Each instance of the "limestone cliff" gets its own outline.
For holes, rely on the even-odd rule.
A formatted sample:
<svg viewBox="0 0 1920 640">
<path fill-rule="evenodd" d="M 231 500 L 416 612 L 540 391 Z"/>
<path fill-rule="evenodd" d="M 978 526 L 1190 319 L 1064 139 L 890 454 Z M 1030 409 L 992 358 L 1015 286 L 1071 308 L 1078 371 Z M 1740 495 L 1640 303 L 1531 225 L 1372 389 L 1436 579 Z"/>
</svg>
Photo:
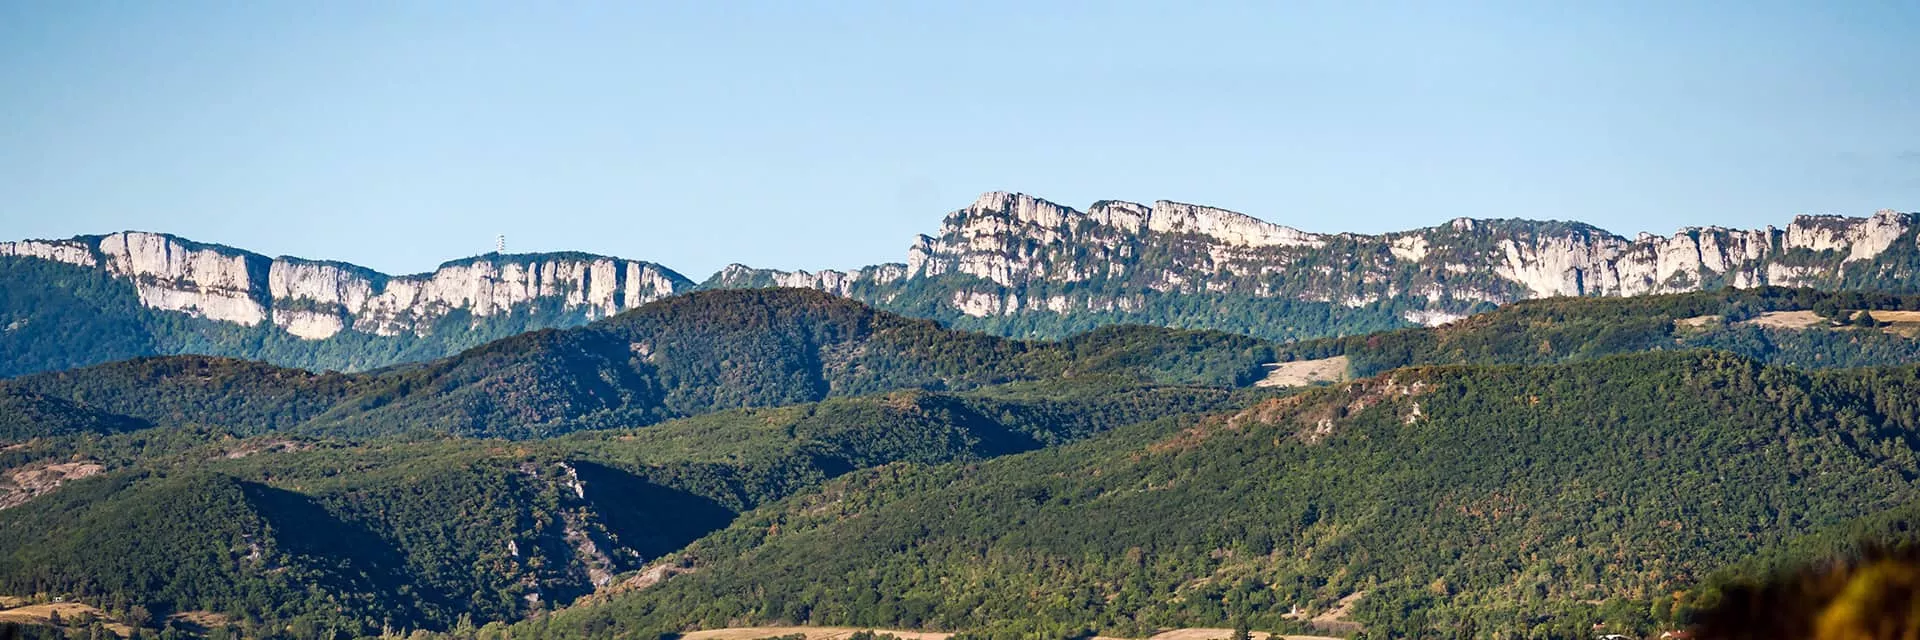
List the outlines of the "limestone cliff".
<svg viewBox="0 0 1920 640">
<path fill-rule="evenodd" d="M 705 286 L 808 286 L 883 303 L 920 297 L 920 308 L 977 318 L 1033 313 L 1134 313 L 1170 297 L 1201 295 L 1327 303 L 1348 309 L 1385 305 L 1406 321 L 1431 324 L 1454 320 L 1477 306 L 1552 295 L 1636 295 L 1759 285 L 1912 289 L 1915 265 L 1904 262 L 1914 251 L 1920 215 L 1883 210 L 1867 218 L 1800 215 L 1783 229 L 1686 228 L 1666 237 L 1643 234 L 1631 240 L 1581 223 L 1460 219 L 1441 226 L 1380 235 L 1310 233 L 1225 210 L 1167 201 L 1151 204 L 1099 201 L 1082 211 L 1023 194 L 994 192 L 947 216 L 936 235 L 921 237 L 909 248 L 905 262 L 847 273 L 758 271 L 734 264 Z M 1898 247 L 1902 261 L 1882 264 L 1879 258 Z"/>
<path fill-rule="evenodd" d="M 380 336 L 427 333 L 447 315 L 460 311 L 477 318 L 554 309 L 591 318 L 607 316 L 691 288 L 691 282 L 675 272 L 651 263 L 577 253 L 508 255 L 492 254 L 448 263 L 429 273 L 394 277 L 349 264 L 285 257 L 273 258 L 228 247 L 198 243 L 162 233 L 124 232 L 54 241 L 31 240 L 0 243 L 0 256 L 25 256 L 99 269 L 133 284 L 144 307 L 248 326 L 269 322 L 298 337 L 313 340 L 329 338 L 348 330 Z"/>
<path fill-rule="evenodd" d="M 1703 227 L 1628 238 L 1580 223 L 1507 219 L 1458 219 L 1438 226 L 1379 235 L 1308 232 L 1222 209 L 1175 202 L 1097 201 L 1082 211 L 1024 194 L 993 192 L 946 216 L 935 234 L 918 237 L 902 261 L 845 271 L 775 271 L 730 264 L 698 287 L 809 287 L 856 299 L 890 310 L 1004 335 L 1050 337 L 1122 322 L 1223 330 L 1276 339 L 1305 338 L 1447 322 L 1492 305 L 1545 296 L 1619 296 L 1768 285 L 1920 292 L 1920 215 L 1883 210 L 1865 218 L 1801 215 L 1784 226 L 1749 230 Z M 0 256 L 16 256 L 0 284 L 46 279 L 31 295 L 0 300 L 0 376 L 154 353 L 232 355 L 309 368 L 363 369 L 438 357 L 519 331 L 577 324 L 696 287 L 678 273 L 651 263 L 577 253 L 481 256 L 447 263 L 429 273 L 393 277 L 349 264 L 262 255 L 157 233 L 127 232 L 62 240 L 0 241 Z M 55 267 L 107 279 L 119 289 L 75 287 Z M 69 353 L 75 340 L 96 345 L 98 353 Z M 95 296 L 61 308 L 59 295 Z M 174 323 L 181 313 L 213 323 Z M 265 337 L 246 327 L 274 326 Z"/>
</svg>

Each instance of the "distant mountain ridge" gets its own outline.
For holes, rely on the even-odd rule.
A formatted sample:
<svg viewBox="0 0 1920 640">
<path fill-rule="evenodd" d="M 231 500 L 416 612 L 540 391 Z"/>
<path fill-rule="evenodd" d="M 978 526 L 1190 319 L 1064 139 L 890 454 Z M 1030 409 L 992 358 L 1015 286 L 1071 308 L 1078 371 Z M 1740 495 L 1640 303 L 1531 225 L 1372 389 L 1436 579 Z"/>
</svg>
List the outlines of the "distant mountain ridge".
<svg viewBox="0 0 1920 640">
<path fill-rule="evenodd" d="M 1226 210 L 1162 200 L 1151 205 L 1102 200 L 1082 211 L 1023 194 L 994 192 L 947 216 L 937 236 L 920 236 L 903 262 L 850 271 L 782 272 L 731 265 L 701 286 L 811 286 L 889 306 L 919 307 L 925 315 L 969 325 L 964 319 L 1030 314 L 1114 314 L 1152 322 L 1156 305 L 1187 296 L 1224 296 L 1337 305 L 1330 313 L 1352 315 L 1375 304 L 1388 306 L 1401 321 L 1433 325 L 1461 317 L 1483 303 L 1499 304 L 1540 297 L 1671 293 L 1730 286 L 1846 287 L 1910 291 L 1920 284 L 1919 214 L 1882 210 L 1867 218 L 1820 215 L 1799 215 L 1787 227 L 1741 230 L 1719 227 L 1688 227 L 1667 238 L 1644 233 L 1631 240 L 1579 222 L 1457 218 L 1445 225 L 1379 235 L 1310 233 Z M 1301 337 L 1254 331 L 1266 337 Z"/>
<path fill-rule="evenodd" d="M 134 283 L 144 306 L 249 326 L 269 321 L 291 334 L 306 339 L 326 339 L 348 329 L 379 336 L 416 331 L 457 310 L 484 317 L 543 299 L 556 299 L 569 309 L 583 310 L 591 317 L 603 317 L 691 288 L 692 281 L 658 264 L 581 253 L 491 254 L 447 262 L 430 273 L 394 276 L 347 263 L 267 256 L 225 246 L 200 243 L 167 234 L 130 231 L 62 240 L 30 240 L 0 243 L 0 256 L 25 256 L 99 269 Z"/>
<path fill-rule="evenodd" d="M 429 273 L 395 276 L 345 263 L 268 256 L 158 233 L 126 232 L 69 239 L 0 242 L 0 286 L 15 302 L 0 301 L 0 376 L 85 365 L 140 355 L 194 353 L 261 359 L 289 366 L 358 370 L 442 356 L 520 331 L 582 324 L 688 290 L 804 286 L 859 300 L 887 310 L 1005 336 L 1053 338 L 1119 322 L 1222 330 L 1273 339 L 1301 339 L 1448 322 L 1491 306 L 1539 297 L 1634 295 L 1768 285 L 1920 292 L 1920 214 L 1883 210 L 1867 218 L 1800 215 L 1784 228 L 1691 227 L 1666 238 L 1645 233 L 1630 239 L 1581 223 L 1459 218 L 1441 226 L 1377 235 L 1311 233 L 1222 209 L 1184 203 L 1099 201 L 1082 211 L 1024 194 L 993 192 L 946 216 L 937 234 L 919 236 L 903 261 L 844 271 L 779 271 L 732 264 L 698 284 L 656 263 L 580 253 L 490 254 L 452 261 Z M 46 346 L 103 343 L 97 354 Z M 75 340 L 85 331 L 126 339 Z"/>
</svg>

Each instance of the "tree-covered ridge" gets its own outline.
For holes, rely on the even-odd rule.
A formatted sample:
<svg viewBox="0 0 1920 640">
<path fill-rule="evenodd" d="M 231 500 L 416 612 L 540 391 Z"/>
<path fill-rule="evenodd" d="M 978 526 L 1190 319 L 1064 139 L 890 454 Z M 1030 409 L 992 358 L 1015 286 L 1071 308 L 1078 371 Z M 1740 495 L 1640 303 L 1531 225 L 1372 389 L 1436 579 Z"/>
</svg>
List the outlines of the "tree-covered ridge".
<svg viewBox="0 0 1920 640">
<path fill-rule="evenodd" d="M 1295 343 L 1277 349 L 1281 359 L 1309 359 L 1343 355 L 1349 358 L 1353 376 L 1366 376 L 1403 366 L 1439 364 L 1543 364 L 1577 361 L 1623 353 L 1708 348 L 1732 352 L 1765 362 L 1808 368 L 1858 367 L 1920 362 L 1920 337 L 1910 331 L 1825 327 L 1803 329 L 1772 327 L 1754 320 L 1770 312 L 1826 310 L 1830 316 L 1864 310 L 1920 310 L 1920 296 L 1764 287 L 1681 294 L 1619 298 L 1556 298 L 1518 302 L 1435 328 L 1418 328 Z"/>
<path fill-rule="evenodd" d="M 243 360 L 197 356 L 142 357 L 75 370 L 38 374 L 0 382 L 0 388 L 12 393 L 32 393 L 53 396 L 96 411 L 131 417 L 153 425 L 192 425 L 222 427 L 253 433 L 292 429 L 369 386 L 369 377 L 335 373 L 317 373 Z"/>
<path fill-rule="evenodd" d="M 1106 374 L 1168 384 L 1245 385 L 1274 355 L 1262 341 L 1227 334 L 1147 328 L 1115 328 L 1063 342 L 1026 342 L 948 329 L 930 321 L 906 318 L 808 289 L 706 291 L 670 298 L 585 327 L 531 332 L 483 345 L 449 358 L 360 374 L 313 373 L 252 362 L 194 356 L 143 358 L 67 372 L 38 374 L 0 383 L 0 388 L 24 390 L 160 425 L 217 426 L 242 433 L 295 432 L 365 437 L 411 431 L 525 439 L 584 429 L 636 426 L 730 408 L 782 405 L 902 389 L 962 390 L 1014 381 Z"/>
<path fill-rule="evenodd" d="M 469 621 L 509 621 L 571 601 L 728 524 L 736 514 L 859 469 L 903 461 L 931 464 L 974 461 L 1080 439 L 1120 425 L 1172 415 L 1222 410 L 1245 402 L 1245 393 L 1216 388 L 1145 385 L 1115 376 L 1089 376 L 958 393 L 906 391 L 775 408 L 729 410 L 640 428 L 598 431 L 533 442 L 459 439 L 344 441 L 279 435 L 239 439 L 226 432 L 171 428 L 39 438 L 0 453 L 0 471 L 52 460 L 85 460 L 112 468 L 0 514 L 0 593 L 62 593 L 126 617 L 138 606 L 157 622 L 174 613 L 199 610 L 221 614 L 248 637 L 329 637 L 377 633 L 382 627 L 448 629 Z M 203 517 L 218 518 L 217 526 L 193 527 Z"/>
<path fill-rule="evenodd" d="M 40 436 L 62 436 L 80 433 L 110 433 L 144 428 L 151 425 L 144 421 L 93 409 L 61 398 L 44 395 L 21 389 L 7 388 L 0 390 L 0 441 L 18 441 Z"/>
<path fill-rule="evenodd" d="M 362 374 L 317 374 L 240 361 L 185 356 L 134 360 L 70 372 L 29 376 L 0 384 L 159 424 L 213 425 L 254 433 L 285 430 L 358 436 L 414 431 L 525 438 L 583 429 L 637 425 L 734 407 L 772 406 L 900 389 L 963 389 L 1012 381 L 1115 374 L 1153 382 L 1242 386 L 1258 379 L 1268 362 L 1345 355 L 1357 377 L 1414 364 L 1568 362 L 1634 351 L 1717 348 L 1771 362 L 1806 367 L 1860 366 L 1920 361 L 1920 340 L 1904 329 L 1770 328 L 1754 319 L 1770 312 L 1834 308 L 1829 313 L 1920 308 L 1920 297 L 1765 288 L 1630 298 L 1563 298 L 1518 303 L 1438 328 L 1399 330 L 1357 337 L 1280 345 L 1232 334 L 1135 326 L 1109 326 L 1055 342 L 1007 340 L 884 312 L 804 288 L 716 291 L 673 297 L 579 329 L 538 331 L 489 343 L 453 357 Z"/>
<path fill-rule="evenodd" d="M 1515 305 L 1444 328 L 1290 345 L 1210 331 L 1111 326 L 1059 341 L 1016 341 L 948 329 L 809 290 L 715 291 L 673 298 L 581 328 L 527 333 L 445 359 L 360 374 L 314 373 L 215 357 L 148 358 L 0 383 L 0 413 L 13 430 L 0 445 L 0 472 L 62 462 L 110 469 L 0 514 L 24 542 L 0 550 L 0 588 L 64 591 L 124 612 L 220 611 L 262 636 L 286 627 L 354 633 L 516 620 L 650 565 L 698 568 L 638 597 L 557 617 L 553 634 L 666 631 L 693 620 L 889 621 L 894 625 L 1058 633 L 1086 627 L 1123 631 L 1252 617 L 1268 628 L 1296 623 L 1267 616 L 1297 603 L 1310 612 L 1364 590 L 1360 619 L 1387 630 L 1422 624 L 1408 613 L 1433 603 L 1433 619 L 1532 626 L 1609 615 L 1649 611 L 1651 589 L 1683 585 L 1743 552 L 1835 519 L 1809 505 L 1904 500 L 1912 471 L 1909 369 L 1802 374 L 1728 357 L 1675 352 L 1706 336 L 1735 335 L 1767 311 L 1908 308 L 1911 298 L 1772 289 L 1630 299 L 1563 299 Z M 1723 497 L 1714 536 L 1741 522 L 1783 523 L 1735 543 L 1677 552 L 1671 565 L 1586 553 L 1630 542 L 1647 555 L 1692 542 L 1645 530 L 1645 501 L 1605 512 L 1638 534 L 1602 541 L 1562 497 L 1583 495 L 1585 474 L 1615 482 L 1596 492 L 1644 497 L 1669 476 L 1694 479 L 1674 486 Z M 1292 404 L 1249 412 L 1224 431 L 1193 415 L 1241 409 L 1264 394 L 1244 388 L 1274 359 L 1339 355 L 1373 366 L 1461 362 L 1577 365 L 1406 369 L 1363 384 L 1310 391 Z M 1911 361 L 1911 337 L 1879 328 L 1752 329 L 1774 346 L 1763 360 L 1831 365 Z M 1478 500 L 1530 500 L 1529 519 L 1476 529 L 1422 515 L 1436 503 L 1472 505 Z M 117 549 L 144 566 L 180 563 L 179 575 L 235 586 L 113 581 L 98 574 L 120 568 L 78 556 L 89 548 Z M 238 528 L 200 531 L 134 527 L 151 504 L 235 514 Z M 257 538 L 273 564 L 229 564 L 235 553 L 171 556 L 166 548 L 211 549 L 234 536 Z M 726 590 L 749 578 L 798 588 L 771 605 Z M 1579 415 L 1516 413 L 1501 398 L 1536 398 Z M 1094 536 L 1133 542 L 1143 558 L 1127 569 Z M 1453 564 L 1388 549 L 1407 540 L 1450 551 Z M 1761 458 L 1786 470 L 1800 498 L 1754 467 Z M 913 600 L 848 600 L 876 583 Z M 1419 395 L 1366 395 L 1387 380 Z M 898 575 L 910 558 L 935 568 L 925 575 Z M 1714 372 L 1729 382 L 1701 387 L 1690 371 Z M 1415 463 L 1460 474 L 1444 479 L 1406 469 Z M 929 574 L 950 578 L 944 591 L 916 587 Z M 1604 453 L 1601 465 L 1573 457 L 1580 446 Z M 821 556 L 837 550 L 874 552 L 867 560 Z M 207 504 L 171 494 L 241 497 Z M 1608 359 L 1615 350 L 1669 352 Z M 543 440 L 466 440 L 460 434 Z M 826 575 L 798 569 L 819 559 Z"/>
<path fill-rule="evenodd" d="M 856 474 L 747 515 L 684 553 L 702 569 L 603 605 L 570 611 L 523 630 L 527 638 L 580 637 L 583 629 L 619 629 L 631 635 L 751 621 L 939 628 L 1066 637 L 1085 629 L 1126 636 L 1154 627 L 1221 626 L 1248 619 L 1259 628 L 1286 628 L 1291 607 L 1323 612 L 1342 596 L 1365 593 L 1353 615 L 1375 636 L 1451 635 L 1473 625 L 1536 637 L 1585 637 L 1594 621 L 1639 633 L 1678 623 L 1688 608 L 1668 595 L 1769 544 L 1920 499 L 1915 452 L 1920 371 L 1910 368 L 1802 373 L 1723 354 L 1686 352 L 1614 357 L 1568 365 L 1425 368 L 1260 403 L 1231 417 L 1178 419 L 1134 427 L 1081 443 L 967 465 L 889 467 Z"/>
</svg>

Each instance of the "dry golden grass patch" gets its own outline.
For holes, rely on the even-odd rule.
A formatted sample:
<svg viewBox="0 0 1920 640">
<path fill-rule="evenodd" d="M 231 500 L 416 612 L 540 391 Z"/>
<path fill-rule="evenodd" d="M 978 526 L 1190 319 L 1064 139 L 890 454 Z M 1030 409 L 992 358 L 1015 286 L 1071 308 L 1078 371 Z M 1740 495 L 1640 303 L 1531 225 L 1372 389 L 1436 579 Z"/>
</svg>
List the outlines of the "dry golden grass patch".
<svg viewBox="0 0 1920 640">
<path fill-rule="evenodd" d="M 741 627 L 694 631 L 682 635 L 680 640 L 749 640 L 799 634 L 804 635 L 809 640 L 843 640 L 860 631 L 870 631 L 882 634 L 890 634 L 906 640 L 946 640 L 955 634 L 949 633 L 851 627 L 802 626 L 772 626 L 768 627 Z"/>
<path fill-rule="evenodd" d="M 1829 324 L 1827 320 L 1818 316 L 1811 311 L 1783 311 L 1781 312 L 1765 312 L 1754 318 L 1746 321 L 1763 327 L 1789 329 L 1805 329 Z"/>
<path fill-rule="evenodd" d="M 65 625 L 71 625 L 79 618 L 89 616 L 100 619 L 108 630 L 122 637 L 131 635 L 133 630 L 130 626 L 115 622 L 100 609 L 83 603 L 62 602 L 14 606 L 0 611 L 0 622 L 9 622 L 38 625 L 50 624 L 53 614 L 57 613 Z M 7 598 L 5 603 L 12 604 L 22 602 L 20 598 Z"/>
<path fill-rule="evenodd" d="M 1877 321 L 1885 323 L 1920 323 L 1920 311 L 1871 311 L 1870 313 Z"/>
<path fill-rule="evenodd" d="M 1723 316 L 1717 315 L 1704 315 L 1674 320 L 1675 324 L 1681 328 L 1694 329 L 1700 329 L 1708 327 L 1720 321 Z"/>
<path fill-rule="evenodd" d="M 227 616 L 209 611 L 186 611 L 171 615 L 168 619 L 178 621 L 204 629 L 212 629 L 226 626 L 230 621 Z"/>
<path fill-rule="evenodd" d="M 1305 386 L 1321 382 L 1340 382 L 1347 378 L 1349 358 L 1343 355 L 1324 359 L 1274 363 L 1268 364 L 1269 371 L 1266 377 L 1254 384 L 1259 387 L 1284 387 Z"/>
<path fill-rule="evenodd" d="M 1767 312 L 1745 322 L 1764 327 L 1782 329 L 1845 328 L 1835 326 L 1826 319 L 1816 315 L 1811 311 L 1783 311 L 1779 312 Z M 1882 330 L 1888 333 L 1910 337 L 1920 337 L 1920 311 L 1887 311 L 1873 310 L 1869 312 L 1876 321 L 1883 324 Z M 1690 318 L 1677 322 L 1684 323 L 1696 319 Z"/>
</svg>

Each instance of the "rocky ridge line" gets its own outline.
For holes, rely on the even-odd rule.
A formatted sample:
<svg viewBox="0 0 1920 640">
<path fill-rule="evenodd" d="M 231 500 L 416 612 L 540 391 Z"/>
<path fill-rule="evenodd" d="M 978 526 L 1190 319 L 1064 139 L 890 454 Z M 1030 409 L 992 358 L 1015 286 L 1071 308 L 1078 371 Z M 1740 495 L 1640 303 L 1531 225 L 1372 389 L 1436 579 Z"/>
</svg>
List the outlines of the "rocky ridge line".
<svg viewBox="0 0 1920 640">
<path fill-rule="evenodd" d="M 1023 194 L 993 192 L 948 215 L 937 235 L 920 237 L 908 250 L 906 261 L 852 271 L 786 272 L 731 265 L 702 286 L 806 286 L 887 303 L 906 283 L 963 275 L 941 303 L 966 316 L 981 317 L 1039 311 L 1056 313 L 1130 311 L 1144 304 L 1144 295 L 1221 293 L 1335 303 L 1349 308 L 1418 297 L 1420 308 L 1403 311 L 1405 320 L 1434 325 L 1460 317 L 1476 304 L 1555 296 L 1616 296 L 1684 292 L 1719 286 L 1837 286 L 1851 265 L 1871 262 L 1903 240 L 1915 247 L 1920 215 L 1883 210 L 1865 218 L 1824 215 L 1799 215 L 1786 227 L 1743 230 L 1720 227 L 1687 227 L 1668 237 L 1644 233 L 1630 239 L 1585 224 L 1505 219 L 1456 219 L 1445 225 L 1379 235 L 1310 233 L 1226 210 L 1163 200 L 1150 205 L 1102 200 L 1082 211 Z"/>
<path fill-rule="evenodd" d="M 347 329 L 383 336 L 425 332 L 437 320 L 459 310 L 480 317 L 509 313 L 542 299 L 557 301 L 564 309 L 602 318 L 690 288 L 693 283 L 674 271 L 652 263 L 586 254 L 492 254 L 446 263 L 431 273 L 391 276 L 349 264 L 284 257 L 273 258 L 228 247 L 198 243 L 166 234 L 131 231 L 100 236 L 84 236 L 66 240 L 29 240 L 0 243 L 0 255 L 33 257 L 98 269 L 133 283 L 143 306 L 253 327 L 268 321 L 294 335 L 312 340 L 329 338 Z"/>
</svg>

